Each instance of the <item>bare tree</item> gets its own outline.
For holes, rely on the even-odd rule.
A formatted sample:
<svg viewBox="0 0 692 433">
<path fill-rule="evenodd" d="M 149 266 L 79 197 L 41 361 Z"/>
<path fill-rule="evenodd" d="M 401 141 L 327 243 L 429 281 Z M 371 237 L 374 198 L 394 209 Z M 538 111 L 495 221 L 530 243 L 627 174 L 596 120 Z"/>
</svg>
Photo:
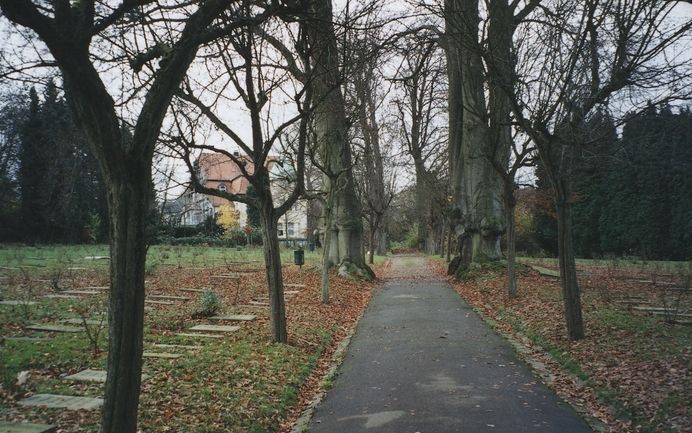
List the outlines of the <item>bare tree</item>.
<svg viewBox="0 0 692 433">
<path fill-rule="evenodd" d="M 200 46 L 229 31 L 250 22 L 264 20 L 274 9 L 255 9 L 251 15 L 235 1 L 214 0 L 161 6 L 158 2 L 129 0 L 113 6 L 90 0 L 77 2 L 59 1 L 1 0 L 0 5 L 4 18 L 19 26 L 30 29 L 47 47 L 46 60 L 27 59 L 23 65 L 6 67 L 13 73 L 23 73 L 32 65 L 59 67 L 71 111 L 84 129 L 106 181 L 110 223 L 110 276 L 108 372 L 101 425 L 102 433 L 127 433 L 137 431 L 137 410 L 140 390 L 144 300 L 144 283 L 146 252 L 146 218 L 152 206 L 151 165 L 156 141 L 171 100 Z M 120 107 L 128 104 L 132 112 L 132 134 L 122 125 Z M 108 87 L 115 79 L 117 91 Z M 112 92 L 121 92 L 116 103 Z M 165 24 L 176 21 L 175 27 Z"/>
<path fill-rule="evenodd" d="M 584 337 L 579 285 L 577 281 L 571 224 L 572 193 L 571 178 L 581 149 L 593 141 L 587 127 L 589 119 L 600 107 L 629 110 L 646 100 L 661 101 L 690 97 L 692 70 L 688 59 L 671 48 L 690 36 L 691 21 L 677 22 L 671 17 L 674 3 L 651 0 L 626 1 L 614 0 L 575 0 L 540 5 L 527 20 L 518 25 L 514 49 L 519 64 L 515 72 L 505 68 L 486 51 L 484 58 L 493 81 L 504 94 L 519 128 L 530 137 L 537 149 L 553 191 L 558 224 L 558 246 L 560 275 L 568 334 L 571 339 L 577 340 Z"/>
<path fill-rule="evenodd" d="M 393 194 L 391 186 L 391 167 L 385 167 L 388 150 L 383 134 L 381 114 L 384 108 L 388 91 L 382 70 L 387 56 L 381 30 L 377 22 L 379 9 L 371 10 L 369 18 L 362 27 L 367 30 L 353 29 L 346 32 L 341 48 L 343 58 L 345 82 L 343 87 L 345 94 L 347 114 L 353 124 L 349 131 L 355 157 L 359 162 L 354 169 L 356 176 L 356 186 L 363 204 L 363 218 L 367 223 L 369 263 L 373 264 L 375 253 L 382 255 L 386 247 L 386 234 L 383 226 L 386 212 L 391 202 Z"/>
<path fill-rule="evenodd" d="M 362 239 L 363 233 L 361 204 L 357 194 L 352 168 L 353 164 L 350 144 L 348 140 L 348 126 L 342 88 L 341 64 L 333 21 L 332 0 L 308 0 L 303 30 L 307 35 L 310 59 L 314 73 L 313 83 L 315 106 L 313 121 L 316 142 L 324 167 L 332 174 L 340 173 L 338 177 L 325 177 L 328 194 L 335 196 L 327 199 L 334 205 L 325 207 L 325 212 L 332 212 L 328 218 L 330 225 L 325 228 L 325 238 L 330 236 L 329 249 L 329 264 L 338 266 L 341 273 L 363 276 L 369 278 L 374 276 L 372 270 L 366 265 L 362 249 Z M 332 184 L 335 179 L 339 184 Z"/>
<path fill-rule="evenodd" d="M 449 273 L 458 273 L 465 270 L 470 262 L 480 262 L 500 259 L 500 237 L 504 230 L 501 200 L 502 186 L 499 177 L 486 157 L 490 143 L 490 136 L 482 58 L 477 49 L 480 21 L 478 0 L 444 0 L 445 42 L 449 83 L 448 99 L 449 111 L 449 149 L 452 207 L 452 225 L 457 235 L 458 255 L 450 264 Z M 502 152 L 497 152 L 498 157 L 502 157 Z"/>
<path fill-rule="evenodd" d="M 439 187 L 447 166 L 443 145 L 447 138 L 445 99 L 443 95 L 446 91 L 446 81 L 443 56 L 439 47 L 437 35 L 426 31 L 413 34 L 400 47 L 402 64 L 393 80 L 402 93 L 401 97 L 394 98 L 393 103 L 400 132 L 406 151 L 412 160 L 416 182 L 416 201 L 419 249 L 432 254 L 442 249 L 442 232 L 446 210 L 446 189 Z"/>
<path fill-rule="evenodd" d="M 305 155 L 310 97 L 310 86 L 299 84 L 309 82 L 309 66 L 304 55 L 299 51 L 287 57 L 298 60 L 288 73 L 282 62 L 283 57 L 272 48 L 278 46 L 284 49 L 288 44 L 279 43 L 280 39 L 290 37 L 291 29 L 274 21 L 255 26 L 247 26 L 229 33 L 227 37 L 216 42 L 214 50 L 207 56 L 220 59 L 223 67 L 216 64 L 206 70 L 207 80 L 189 80 L 178 94 L 179 98 L 195 109 L 193 114 L 182 108 L 176 111 L 178 122 L 177 134 L 172 141 L 181 146 L 174 148 L 189 167 L 193 186 L 197 192 L 243 203 L 259 210 L 271 311 L 272 338 L 277 342 L 287 342 L 287 332 L 278 229 L 280 219 L 299 199 L 304 190 Z M 204 184 L 203 177 L 194 161 L 195 151 L 213 152 L 233 162 L 255 190 L 255 197 L 236 191 L 217 189 Z M 210 123 L 243 152 L 243 156 L 226 149 L 221 145 L 213 145 L 198 141 L 197 133 L 201 118 Z M 224 112 L 233 100 L 241 100 L 251 128 L 249 140 L 242 137 L 242 132 L 235 129 L 229 121 L 224 120 Z M 271 114 L 276 103 L 293 101 L 295 111 L 279 122 Z M 285 147 L 295 154 L 277 158 L 271 155 L 282 138 L 286 138 Z M 272 195 L 272 184 L 281 181 L 285 190 L 279 198 Z M 301 33 L 293 45 L 298 50 L 302 50 L 306 43 Z M 297 133 L 287 136 L 291 126 L 298 124 Z"/>
</svg>

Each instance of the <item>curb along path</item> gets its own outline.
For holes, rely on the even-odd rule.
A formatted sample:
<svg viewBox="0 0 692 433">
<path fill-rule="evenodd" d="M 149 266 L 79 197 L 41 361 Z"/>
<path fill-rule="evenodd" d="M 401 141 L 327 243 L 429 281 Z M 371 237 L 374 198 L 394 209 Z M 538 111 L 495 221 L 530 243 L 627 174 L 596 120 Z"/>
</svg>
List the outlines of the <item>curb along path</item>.
<svg viewBox="0 0 692 433">
<path fill-rule="evenodd" d="M 308 430 L 312 433 L 352 433 L 369 431 L 387 433 L 518 432 L 592 433 L 591 429 L 538 380 L 523 362 L 519 360 L 507 342 L 492 331 L 451 288 L 427 267 L 425 258 L 412 256 L 393 257 L 389 280 L 375 295 L 359 324 L 333 387 L 316 409 Z"/>
</svg>

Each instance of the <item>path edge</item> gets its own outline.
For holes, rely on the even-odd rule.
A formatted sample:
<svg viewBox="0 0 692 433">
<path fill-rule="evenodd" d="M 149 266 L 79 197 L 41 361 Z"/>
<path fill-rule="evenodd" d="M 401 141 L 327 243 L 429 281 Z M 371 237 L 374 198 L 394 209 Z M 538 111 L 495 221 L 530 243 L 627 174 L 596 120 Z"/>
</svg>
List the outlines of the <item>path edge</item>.
<svg viewBox="0 0 692 433">
<path fill-rule="evenodd" d="M 548 368 L 538 359 L 532 356 L 532 351 L 528 343 L 530 339 L 521 333 L 513 334 L 506 332 L 499 327 L 495 319 L 487 315 L 480 309 L 467 302 L 461 294 L 455 290 L 453 285 L 449 284 L 461 299 L 497 334 L 509 343 L 513 350 L 521 361 L 525 363 L 534 374 L 542 383 L 556 395 L 558 399 L 570 408 L 596 433 L 603 433 L 607 431 L 606 424 L 594 417 L 586 410 L 578 407 L 568 400 L 558 395 L 554 387 L 554 377 Z M 560 369 L 562 373 L 573 378 L 577 377 L 571 373 Z M 552 359 L 552 357 L 541 347 L 546 356 Z"/>
<path fill-rule="evenodd" d="M 344 338 L 340 341 L 331 357 L 330 366 L 328 370 L 322 375 L 319 385 L 319 390 L 295 422 L 289 433 L 304 433 L 308 431 L 309 424 L 313 417 L 316 408 L 322 401 L 326 395 L 327 391 L 327 385 L 336 375 L 345 358 L 346 352 L 359 324 L 367 309 L 366 307 L 354 324 L 352 328 Z"/>
</svg>

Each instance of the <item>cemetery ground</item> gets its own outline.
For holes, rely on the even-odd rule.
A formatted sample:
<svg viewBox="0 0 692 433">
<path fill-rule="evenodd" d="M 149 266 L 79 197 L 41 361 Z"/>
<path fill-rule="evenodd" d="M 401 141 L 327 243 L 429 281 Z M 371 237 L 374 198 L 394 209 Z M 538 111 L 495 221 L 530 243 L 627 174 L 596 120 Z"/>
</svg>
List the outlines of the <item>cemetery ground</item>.
<svg viewBox="0 0 692 433">
<path fill-rule="evenodd" d="M 270 343 L 267 289 L 260 249 L 155 246 L 149 249 L 146 289 L 143 376 L 140 404 L 140 429 L 144 432 L 262 432 L 285 431 L 317 389 L 337 346 L 351 330 L 364 309 L 377 282 L 369 283 L 333 278 L 331 288 L 331 303 L 324 306 L 320 301 L 319 254 L 306 252 L 306 265 L 300 269 L 293 264 L 292 250 L 286 249 L 282 254 L 290 344 L 285 345 Z M 73 410 L 26 405 L 34 399 L 41 398 L 44 405 L 56 400 L 49 395 L 92 397 L 81 402 L 98 406 L 103 395 L 103 382 L 106 365 L 107 333 L 108 250 L 107 246 L 34 247 L 0 246 L 0 334 L 4 338 L 0 347 L 0 421 L 18 421 L 54 425 L 58 432 L 97 432 L 101 413 L 96 409 Z M 204 314 L 203 308 L 213 306 L 207 289 L 218 295 L 220 308 L 215 314 Z M 375 269 L 384 266 L 381 257 Z"/>
<path fill-rule="evenodd" d="M 692 370 L 691 366 L 692 332 L 692 292 L 690 277 L 692 270 L 691 263 L 581 260 L 577 262 L 586 330 L 586 340 L 571 342 L 566 336 L 556 260 L 539 260 L 523 259 L 518 277 L 519 296 L 513 300 L 506 294 L 504 269 L 485 269 L 471 271 L 464 282 L 449 281 L 461 296 L 492 326 L 509 340 L 543 380 L 583 415 L 597 431 L 618 432 L 692 432 Z M 434 260 L 440 274 L 446 272 L 446 263 L 442 260 Z"/>
</svg>

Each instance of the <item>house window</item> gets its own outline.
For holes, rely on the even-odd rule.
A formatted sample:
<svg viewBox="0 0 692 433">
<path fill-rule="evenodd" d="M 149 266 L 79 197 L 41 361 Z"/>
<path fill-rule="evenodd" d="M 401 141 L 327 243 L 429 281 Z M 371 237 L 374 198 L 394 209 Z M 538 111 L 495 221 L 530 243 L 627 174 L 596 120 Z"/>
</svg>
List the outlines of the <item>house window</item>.
<svg viewBox="0 0 692 433">
<path fill-rule="evenodd" d="M 295 224 L 292 222 L 288 222 L 287 225 L 287 236 L 289 237 L 293 237 L 295 234 Z"/>
<path fill-rule="evenodd" d="M 227 192 L 227 188 L 225 184 L 223 183 L 222 183 L 218 185 L 218 190 L 223 192 Z"/>
</svg>

